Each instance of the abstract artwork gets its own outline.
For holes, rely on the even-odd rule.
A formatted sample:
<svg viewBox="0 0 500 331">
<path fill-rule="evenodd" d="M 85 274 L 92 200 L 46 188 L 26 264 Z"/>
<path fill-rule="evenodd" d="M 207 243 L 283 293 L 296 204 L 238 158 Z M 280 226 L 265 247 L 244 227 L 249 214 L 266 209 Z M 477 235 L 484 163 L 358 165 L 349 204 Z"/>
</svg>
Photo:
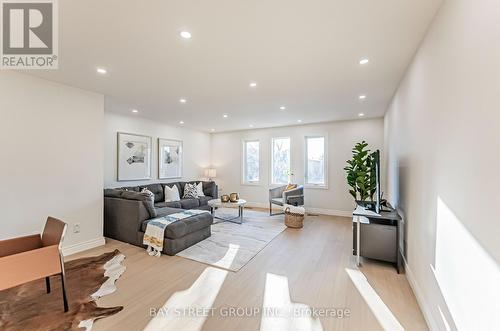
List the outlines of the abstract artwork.
<svg viewBox="0 0 500 331">
<path fill-rule="evenodd" d="M 118 132 L 118 181 L 141 180 L 151 179 L 151 160 L 152 138 L 147 136 L 132 134 Z"/>
<path fill-rule="evenodd" d="M 182 177 L 182 157 L 183 153 L 182 146 L 182 141 L 158 138 L 158 162 L 159 178 L 162 179 L 178 178 Z"/>
</svg>

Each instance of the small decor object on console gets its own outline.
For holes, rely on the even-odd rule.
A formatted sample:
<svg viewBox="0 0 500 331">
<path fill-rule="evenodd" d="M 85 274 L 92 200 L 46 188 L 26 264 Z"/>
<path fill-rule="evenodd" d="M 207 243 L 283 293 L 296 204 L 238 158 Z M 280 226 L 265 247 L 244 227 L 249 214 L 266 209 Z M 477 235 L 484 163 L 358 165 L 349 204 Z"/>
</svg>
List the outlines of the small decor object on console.
<svg viewBox="0 0 500 331">
<path fill-rule="evenodd" d="M 285 225 L 290 228 L 302 228 L 303 226 L 304 217 L 305 213 L 305 209 L 303 207 L 289 206 L 285 206 Z"/>
<path fill-rule="evenodd" d="M 118 181 L 135 180 L 144 180 L 151 179 L 151 154 L 152 138 L 148 136 L 124 133 L 118 132 L 117 136 L 118 144 Z"/>
<path fill-rule="evenodd" d="M 196 186 L 196 184 L 192 184 L 186 183 L 184 190 L 184 194 L 183 197 L 184 199 L 189 198 L 197 198 L 198 196 L 198 192 Z"/>
<path fill-rule="evenodd" d="M 230 199 L 229 195 L 222 195 L 221 198 L 221 202 L 224 202 L 225 203 L 230 201 Z"/>
<path fill-rule="evenodd" d="M 182 163 L 183 148 L 182 141 L 167 139 L 158 138 L 158 175 L 160 179 L 178 178 L 182 177 L 182 169 L 183 161 Z"/>
</svg>

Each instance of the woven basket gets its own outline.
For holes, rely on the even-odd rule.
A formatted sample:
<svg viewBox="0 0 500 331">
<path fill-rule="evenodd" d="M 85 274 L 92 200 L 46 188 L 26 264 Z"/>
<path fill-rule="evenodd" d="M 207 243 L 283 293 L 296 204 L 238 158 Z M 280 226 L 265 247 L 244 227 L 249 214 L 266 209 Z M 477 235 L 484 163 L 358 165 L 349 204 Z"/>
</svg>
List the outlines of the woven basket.
<svg viewBox="0 0 500 331">
<path fill-rule="evenodd" d="M 295 213 L 291 212 L 289 207 L 288 206 L 285 210 L 285 225 L 290 228 L 303 228 L 304 214 Z"/>
</svg>

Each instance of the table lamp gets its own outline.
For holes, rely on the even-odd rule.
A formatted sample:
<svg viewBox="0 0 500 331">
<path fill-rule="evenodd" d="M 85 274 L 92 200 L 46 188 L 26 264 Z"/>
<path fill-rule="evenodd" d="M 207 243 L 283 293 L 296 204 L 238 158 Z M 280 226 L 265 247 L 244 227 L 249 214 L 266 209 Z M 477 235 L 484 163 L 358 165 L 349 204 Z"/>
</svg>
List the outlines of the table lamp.
<svg viewBox="0 0 500 331">
<path fill-rule="evenodd" d="M 216 179 L 216 169 L 214 168 L 209 168 L 205 170 L 205 175 L 211 182 L 215 177 Z"/>
</svg>

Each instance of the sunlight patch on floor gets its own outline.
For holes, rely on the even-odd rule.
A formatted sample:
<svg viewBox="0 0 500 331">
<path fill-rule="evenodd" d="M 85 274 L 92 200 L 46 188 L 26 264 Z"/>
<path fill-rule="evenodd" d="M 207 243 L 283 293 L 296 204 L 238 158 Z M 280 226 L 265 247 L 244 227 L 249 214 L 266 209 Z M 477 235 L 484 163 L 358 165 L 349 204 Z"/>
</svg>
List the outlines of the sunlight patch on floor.
<svg viewBox="0 0 500 331">
<path fill-rule="evenodd" d="M 323 330 L 322 324 L 318 318 L 314 318 L 305 314 L 297 314 L 297 312 L 305 312 L 310 309 L 308 305 L 297 303 L 293 303 L 290 298 L 288 282 L 288 278 L 270 273 L 267 273 L 266 280 L 260 331 L 319 331 Z"/>
<path fill-rule="evenodd" d="M 404 331 L 403 327 L 392 313 L 390 309 L 388 308 L 380 297 L 369 283 L 365 275 L 360 270 L 350 269 L 346 268 L 346 272 L 368 306 L 384 330 Z"/>
<path fill-rule="evenodd" d="M 147 331 L 169 331 L 189 330 L 196 331 L 201 330 L 206 319 L 213 314 L 213 304 L 224 282 L 228 272 L 217 268 L 207 267 L 196 280 L 189 289 L 174 293 L 160 309 L 154 311 L 154 317 L 148 324 L 144 330 Z M 239 245 L 230 245 L 230 246 L 224 257 L 219 261 L 222 266 L 230 266 L 239 249 Z"/>
<path fill-rule="evenodd" d="M 224 256 L 220 260 L 215 263 L 214 264 L 223 268 L 230 268 L 234 260 L 238 253 L 240 246 L 241 245 L 233 244 L 229 244 L 229 247 L 227 251 Z"/>
</svg>

